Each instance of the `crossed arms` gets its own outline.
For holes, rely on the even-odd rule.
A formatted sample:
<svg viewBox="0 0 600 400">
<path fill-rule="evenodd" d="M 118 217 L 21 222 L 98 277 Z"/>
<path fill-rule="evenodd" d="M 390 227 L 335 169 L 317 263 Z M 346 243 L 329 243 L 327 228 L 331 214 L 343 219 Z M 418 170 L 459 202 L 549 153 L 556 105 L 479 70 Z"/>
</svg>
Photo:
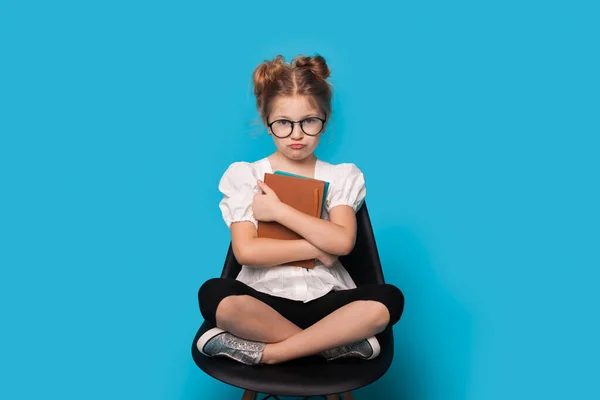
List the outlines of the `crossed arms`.
<svg viewBox="0 0 600 400">
<path fill-rule="evenodd" d="M 233 252 L 239 263 L 251 266 L 260 266 L 267 267 L 289 262 L 307 259 L 318 259 L 327 266 L 331 266 L 340 255 L 346 255 L 350 253 L 354 246 L 356 238 L 356 218 L 352 207 L 345 205 L 340 205 L 331 209 L 329 213 L 330 221 L 328 221 L 305 214 L 281 202 L 273 191 L 263 183 L 259 181 L 259 185 L 265 193 L 254 195 L 253 208 L 254 217 L 259 221 L 274 221 L 283 225 L 300 235 L 304 239 L 294 240 L 282 240 L 258 237 L 256 228 L 252 222 L 246 221 L 232 223 L 230 227 Z"/>
</svg>

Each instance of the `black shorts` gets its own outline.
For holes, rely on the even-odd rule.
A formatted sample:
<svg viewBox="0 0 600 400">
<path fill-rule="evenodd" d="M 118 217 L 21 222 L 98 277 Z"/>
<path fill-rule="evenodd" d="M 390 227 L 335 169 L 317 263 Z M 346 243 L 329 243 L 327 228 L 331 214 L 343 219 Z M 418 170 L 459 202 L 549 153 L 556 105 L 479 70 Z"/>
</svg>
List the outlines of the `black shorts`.
<svg viewBox="0 0 600 400">
<path fill-rule="evenodd" d="M 270 306 L 287 319 L 302 329 L 307 328 L 339 308 L 356 300 L 372 300 L 380 302 L 386 306 L 390 314 L 390 319 L 388 326 L 392 325 L 399 321 L 404 307 L 404 295 L 396 286 L 389 284 L 370 284 L 347 290 L 332 291 L 318 298 L 306 303 L 298 301 L 270 295 L 256 290 L 242 282 L 231 278 L 214 278 L 205 282 L 199 290 L 198 295 L 199 306 L 204 319 L 216 326 L 216 311 L 219 304 L 225 297 L 233 295 L 247 295 L 255 298 Z"/>
</svg>

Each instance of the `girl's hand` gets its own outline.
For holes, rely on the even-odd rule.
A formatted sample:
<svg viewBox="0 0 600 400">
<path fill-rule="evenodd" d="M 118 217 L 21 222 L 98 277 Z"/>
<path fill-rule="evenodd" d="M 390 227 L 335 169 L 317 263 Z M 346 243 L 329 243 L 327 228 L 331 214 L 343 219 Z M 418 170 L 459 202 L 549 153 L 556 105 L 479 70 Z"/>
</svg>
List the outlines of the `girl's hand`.
<svg viewBox="0 0 600 400">
<path fill-rule="evenodd" d="M 330 254 L 325 252 L 321 250 L 319 250 L 319 254 L 317 258 L 320 261 L 327 267 L 332 267 L 338 258 L 338 256 L 336 255 Z"/>
<path fill-rule="evenodd" d="M 283 204 L 273 190 L 262 181 L 258 180 L 258 185 L 264 194 L 258 194 L 254 195 L 252 206 L 254 217 L 259 221 L 269 222 L 277 220 L 278 212 Z"/>
</svg>

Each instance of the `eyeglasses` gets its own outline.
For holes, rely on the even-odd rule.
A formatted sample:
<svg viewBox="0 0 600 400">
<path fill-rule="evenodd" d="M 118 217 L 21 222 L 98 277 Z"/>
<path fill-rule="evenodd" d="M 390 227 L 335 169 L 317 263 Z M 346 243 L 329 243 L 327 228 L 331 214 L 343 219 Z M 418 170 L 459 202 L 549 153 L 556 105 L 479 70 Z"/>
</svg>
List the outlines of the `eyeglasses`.
<svg viewBox="0 0 600 400">
<path fill-rule="evenodd" d="M 322 130 L 325 124 L 326 119 L 315 117 L 309 117 L 299 121 L 292 121 L 285 119 L 277 120 L 267 124 L 273 134 L 279 138 L 286 138 L 292 134 L 295 124 L 299 123 L 302 131 L 309 136 L 317 136 Z"/>
</svg>

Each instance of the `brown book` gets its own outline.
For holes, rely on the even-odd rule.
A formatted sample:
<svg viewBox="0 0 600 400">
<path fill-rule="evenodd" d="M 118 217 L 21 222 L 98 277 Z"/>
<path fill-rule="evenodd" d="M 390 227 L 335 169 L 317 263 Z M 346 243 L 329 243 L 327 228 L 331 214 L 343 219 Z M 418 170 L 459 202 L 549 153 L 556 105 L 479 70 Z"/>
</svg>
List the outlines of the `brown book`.
<svg viewBox="0 0 600 400">
<path fill-rule="evenodd" d="M 325 189 L 325 182 L 321 180 L 302 178 L 293 176 L 265 173 L 264 177 L 264 181 L 277 195 L 282 202 L 306 214 L 320 218 L 322 211 L 323 196 Z M 268 222 L 258 221 L 258 237 L 288 240 L 303 239 L 300 235 L 286 227 L 276 222 Z M 279 264 L 282 266 L 290 265 L 308 268 L 314 268 L 315 264 L 315 259 L 309 259 Z"/>
</svg>

